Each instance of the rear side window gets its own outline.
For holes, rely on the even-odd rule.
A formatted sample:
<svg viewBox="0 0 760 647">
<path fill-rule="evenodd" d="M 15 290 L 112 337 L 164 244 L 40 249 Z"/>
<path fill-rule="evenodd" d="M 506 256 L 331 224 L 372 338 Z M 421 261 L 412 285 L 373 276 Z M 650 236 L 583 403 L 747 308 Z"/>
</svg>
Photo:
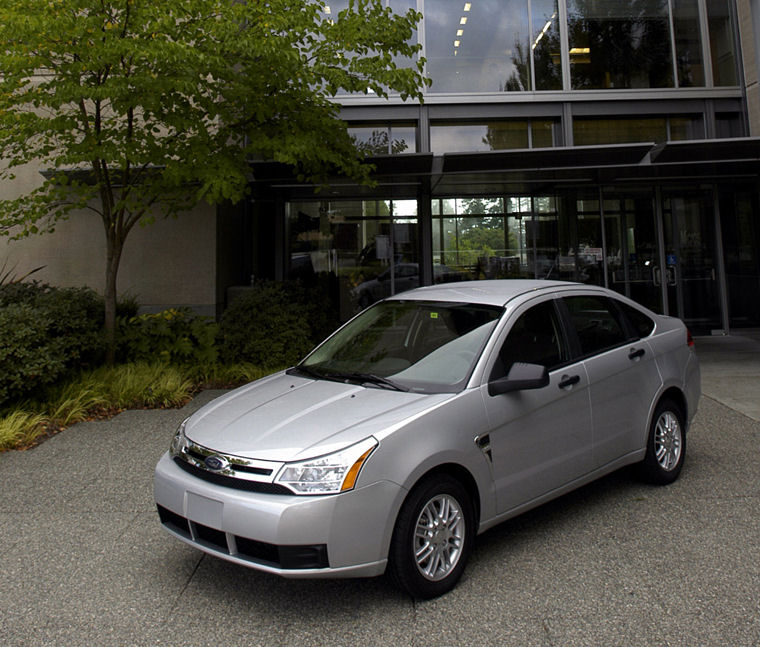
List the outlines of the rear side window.
<svg viewBox="0 0 760 647">
<path fill-rule="evenodd" d="M 654 329 L 655 325 L 654 321 L 644 313 L 629 305 L 619 301 L 616 302 L 636 332 L 639 338 L 643 338 L 649 336 Z"/>
<path fill-rule="evenodd" d="M 587 356 L 625 343 L 628 339 L 618 315 L 612 303 L 606 297 L 588 296 L 573 296 L 562 299 L 566 304 L 580 343 L 582 355 Z"/>
</svg>

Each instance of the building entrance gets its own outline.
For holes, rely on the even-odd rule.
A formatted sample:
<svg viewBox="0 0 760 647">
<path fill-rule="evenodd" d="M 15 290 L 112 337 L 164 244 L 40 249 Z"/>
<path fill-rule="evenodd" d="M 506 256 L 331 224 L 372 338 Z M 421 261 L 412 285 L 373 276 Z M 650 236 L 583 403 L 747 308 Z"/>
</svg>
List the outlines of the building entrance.
<svg viewBox="0 0 760 647">
<path fill-rule="evenodd" d="M 608 286 L 654 311 L 682 318 L 694 333 L 705 334 L 725 328 L 727 300 L 722 298 L 717 213 L 712 191 L 609 186 L 544 194 L 432 199 L 429 243 L 423 245 L 417 200 L 385 200 L 321 202 L 313 201 L 288 203 L 289 275 L 294 278 L 327 272 L 339 278 L 341 320 L 381 298 L 405 291 L 420 284 L 420 263 L 431 264 L 433 283 L 495 278 L 539 278 L 567 280 Z"/>
<path fill-rule="evenodd" d="M 663 195 L 662 206 L 665 262 L 662 277 L 666 289 L 667 313 L 683 319 L 693 332 L 704 334 L 722 328 L 720 288 L 718 280 L 716 256 L 716 226 L 711 193 L 692 193 Z"/>
</svg>

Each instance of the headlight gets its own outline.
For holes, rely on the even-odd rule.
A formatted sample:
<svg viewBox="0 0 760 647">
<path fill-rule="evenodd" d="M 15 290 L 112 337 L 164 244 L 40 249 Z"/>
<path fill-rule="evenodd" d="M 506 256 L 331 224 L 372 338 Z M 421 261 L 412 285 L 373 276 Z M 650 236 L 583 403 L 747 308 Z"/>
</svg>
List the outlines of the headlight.
<svg viewBox="0 0 760 647">
<path fill-rule="evenodd" d="M 169 452 L 172 458 L 176 457 L 187 450 L 188 442 L 184 432 L 186 424 L 188 419 L 185 419 L 179 426 L 171 442 Z"/>
<path fill-rule="evenodd" d="M 353 488 L 363 464 L 378 444 L 376 438 L 370 437 L 354 445 L 335 453 L 299 462 L 288 463 L 284 465 L 274 481 L 289 488 L 297 494 L 333 494 L 349 490 Z"/>
</svg>

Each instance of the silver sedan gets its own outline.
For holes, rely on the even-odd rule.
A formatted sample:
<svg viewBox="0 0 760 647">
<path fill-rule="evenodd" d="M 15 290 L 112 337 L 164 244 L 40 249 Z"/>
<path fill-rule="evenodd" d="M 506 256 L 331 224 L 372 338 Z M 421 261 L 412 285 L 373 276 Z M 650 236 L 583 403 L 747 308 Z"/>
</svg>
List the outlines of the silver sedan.
<svg viewBox="0 0 760 647">
<path fill-rule="evenodd" d="M 647 481 L 664 485 L 677 479 L 684 462 L 688 426 L 696 411 L 700 394 L 700 372 L 691 337 L 681 320 L 656 314 L 604 288 L 562 282 L 513 280 L 469 282 L 419 288 L 379 302 L 353 318 L 293 368 L 239 388 L 206 405 L 182 423 L 155 471 L 155 497 L 161 522 L 170 534 L 204 551 L 239 564 L 288 577 L 343 577 L 388 575 L 411 595 L 428 599 L 450 590 L 461 576 L 477 534 L 509 518 L 631 463 Z"/>
</svg>

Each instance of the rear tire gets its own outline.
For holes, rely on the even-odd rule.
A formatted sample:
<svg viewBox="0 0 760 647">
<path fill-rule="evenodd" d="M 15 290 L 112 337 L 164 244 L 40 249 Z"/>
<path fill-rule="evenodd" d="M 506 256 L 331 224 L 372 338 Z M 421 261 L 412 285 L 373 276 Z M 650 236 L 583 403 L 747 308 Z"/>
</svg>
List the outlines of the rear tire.
<svg viewBox="0 0 760 647">
<path fill-rule="evenodd" d="M 647 482 L 659 485 L 664 485 L 674 482 L 679 476 L 684 462 L 686 449 L 686 432 L 683 411 L 673 400 L 665 399 L 660 402 L 655 410 L 649 433 L 645 458 L 639 466 L 640 476 Z"/>
<path fill-rule="evenodd" d="M 475 532 L 475 521 L 472 501 L 468 492 L 459 481 L 445 474 L 427 476 L 408 495 L 398 515 L 390 547 L 388 572 L 394 583 L 414 597 L 426 599 L 436 597 L 449 591 L 455 586 L 463 572 L 473 544 Z"/>
</svg>

